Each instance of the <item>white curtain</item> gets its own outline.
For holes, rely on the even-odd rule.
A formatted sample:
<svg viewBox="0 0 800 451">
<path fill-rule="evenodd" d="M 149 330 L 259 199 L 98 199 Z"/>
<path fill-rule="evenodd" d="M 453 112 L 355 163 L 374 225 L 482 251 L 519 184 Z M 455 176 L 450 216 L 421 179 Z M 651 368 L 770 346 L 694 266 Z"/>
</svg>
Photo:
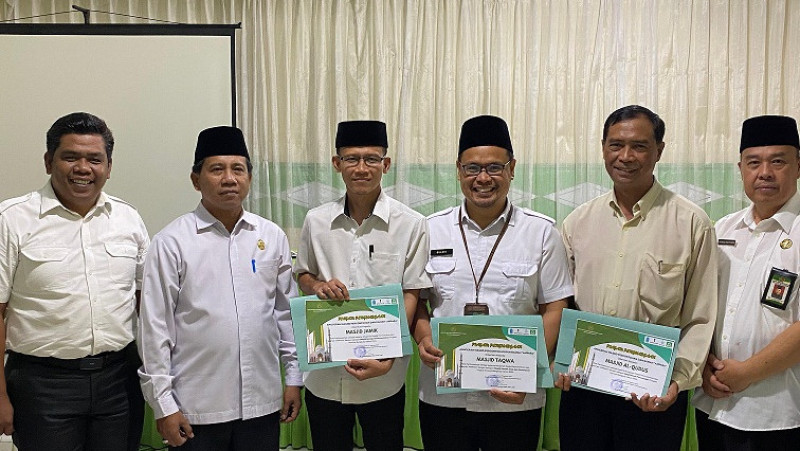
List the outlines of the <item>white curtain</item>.
<svg viewBox="0 0 800 451">
<path fill-rule="evenodd" d="M 653 109 L 667 121 L 666 152 L 656 171 L 659 179 L 704 207 L 714 219 L 745 205 L 735 164 L 741 123 L 747 117 L 764 113 L 800 115 L 800 2 L 792 0 L 549 0 L 77 0 L 4 0 L 0 19 L 70 11 L 72 2 L 91 9 L 93 22 L 148 22 L 101 11 L 187 23 L 243 23 L 237 39 L 238 125 L 244 130 L 257 168 L 248 207 L 284 226 L 294 243 L 307 209 L 338 196 L 344 188 L 330 166 L 336 123 L 346 119 L 378 119 L 387 122 L 393 168 L 383 181 L 386 191 L 426 215 L 460 201 L 454 167 L 459 129 L 464 120 L 476 114 L 497 114 L 509 122 L 518 165 L 511 195 L 514 201 L 560 220 L 577 205 L 610 187 L 601 162 L 600 143 L 603 120 L 612 110 L 633 102 Z M 75 12 L 18 22 L 82 22 L 82 16 Z"/>
</svg>

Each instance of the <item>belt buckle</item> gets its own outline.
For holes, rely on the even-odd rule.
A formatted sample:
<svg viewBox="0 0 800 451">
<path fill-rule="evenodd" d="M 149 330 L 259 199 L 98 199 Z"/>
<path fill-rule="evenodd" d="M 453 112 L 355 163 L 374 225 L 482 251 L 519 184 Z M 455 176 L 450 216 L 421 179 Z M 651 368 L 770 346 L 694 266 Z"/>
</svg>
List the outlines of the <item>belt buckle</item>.
<svg viewBox="0 0 800 451">
<path fill-rule="evenodd" d="M 85 357 L 80 360 L 80 364 L 79 369 L 82 370 L 95 370 L 103 368 L 103 356 L 89 356 L 89 357 Z"/>
</svg>

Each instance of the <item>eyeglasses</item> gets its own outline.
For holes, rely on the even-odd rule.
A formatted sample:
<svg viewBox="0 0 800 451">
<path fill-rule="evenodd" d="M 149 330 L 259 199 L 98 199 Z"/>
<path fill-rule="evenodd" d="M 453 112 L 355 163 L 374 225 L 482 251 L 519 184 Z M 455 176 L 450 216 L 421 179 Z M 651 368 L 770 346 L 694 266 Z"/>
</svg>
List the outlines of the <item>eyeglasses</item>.
<svg viewBox="0 0 800 451">
<path fill-rule="evenodd" d="M 492 163 L 485 165 L 481 165 L 474 163 L 460 165 L 461 169 L 466 176 L 473 177 L 478 176 L 484 169 L 489 176 L 498 176 L 502 174 L 506 167 L 510 164 L 512 160 L 509 160 L 506 164 Z"/>
<path fill-rule="evenodd" d="M 353 167 L 358 165 L 362 159 L 366 165 L 372 167 L 379 166 L 383 161 L 387 157 L 381 157 L 374 155 L 369 155 L 365 156 L 344 156 L 346 157 L 336 156 L 345 166 L 349 167 Z"/>
</svg>

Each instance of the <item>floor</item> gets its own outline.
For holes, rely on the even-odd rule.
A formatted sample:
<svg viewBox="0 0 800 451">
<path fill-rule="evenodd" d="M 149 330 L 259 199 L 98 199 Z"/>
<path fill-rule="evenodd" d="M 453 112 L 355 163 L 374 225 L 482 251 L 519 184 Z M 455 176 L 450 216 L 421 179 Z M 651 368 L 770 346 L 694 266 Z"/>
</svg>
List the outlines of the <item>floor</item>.
<svg viewBox="0 0 800 451">
<path fill-rule="evenodd" d="M 10 436 L 0 435 L 0 451 L 17 451 L 17 447 L 14 447 Z M 300 449 L 296 449 L 292 451 L 309 451 L 305 448 Z M 364 448 L 354 448 L 354 451 L 364 451 Z M 416 451 L 410 448 L 405 448 L 406 451 Z M 292 450 L 291 448 L 287 448 L 287 450 Z"/>
<path fill-rule="evenodd" d="M 0 435 L 0 451 L 17 451 L 16 447 L 14 447 L 10 436 Z M 293 451 L 307 451 L 306 447 L 301 449 Z M 353 448 L 356 450 L 363 451 L 363 448 Z M 406 448 L 407 451 L 415 451 L 410 448 Z M 287 450 L 291 450 L 291 448 L 287 448 Z"/>
</svg>

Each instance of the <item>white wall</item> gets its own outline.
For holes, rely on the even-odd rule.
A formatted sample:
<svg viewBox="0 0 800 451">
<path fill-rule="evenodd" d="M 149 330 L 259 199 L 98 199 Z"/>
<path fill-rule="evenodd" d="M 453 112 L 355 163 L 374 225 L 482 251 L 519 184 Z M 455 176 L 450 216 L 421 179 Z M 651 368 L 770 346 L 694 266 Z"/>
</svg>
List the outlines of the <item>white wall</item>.
<svg viewBox="0 0 800 451">
<path fill-rule="evenodd" d="M 204 127 L 232 124 L 231 54 L 231 36 L 0 35 L 0 160 L 3 164 L 0 186 L 0 198 L 5 199 L 38 189 L 48 180 L 43 163 L 46 131 L 58 117 L 74 111 L 86 111 L 105 119 L 116 139 L 111 176 L 105 188 L 107 193 L 123 198 L 138 208 L 152 236 L 174 218 L 196 206 L 199 196 L 191 186 L 189 176 L 197 134 Z"/>
</svg>

